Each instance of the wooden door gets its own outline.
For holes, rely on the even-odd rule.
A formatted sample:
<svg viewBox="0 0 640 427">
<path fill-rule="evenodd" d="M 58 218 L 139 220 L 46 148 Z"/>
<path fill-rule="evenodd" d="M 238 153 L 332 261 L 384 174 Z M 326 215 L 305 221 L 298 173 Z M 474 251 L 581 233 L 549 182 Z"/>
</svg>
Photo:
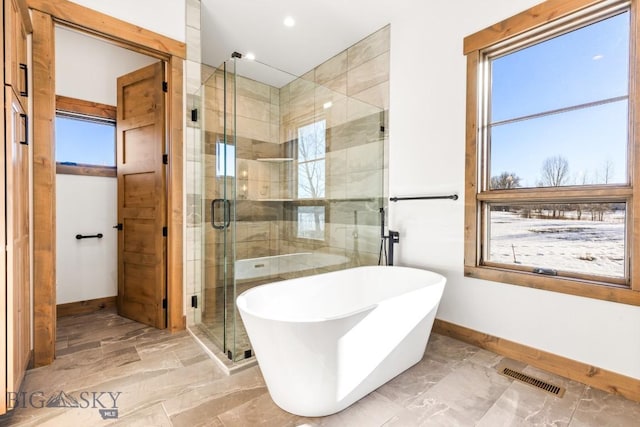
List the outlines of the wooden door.
<svg viewBox="0 0 640 427">
<path fill-rule="evenodd" d="M 6 239 L 7 243 L 6 264 L 7 290 L 6 295 L 7 311 L 7 391 L 18 392 L 29 361 L 30 349 L 31 316 L 30 305 L 29 242 L 29 178 L 27 117 L 13 88 L 6 86 L 5 91 L 6 132 L 5 141 L 6 195 L 8 203 L 6 205 Z"/>
<path fill-rule="evenodd" d="M 166 222 L 165 193 L 166 185 L 163 158 L 165 146 L 165 121 L 164 64 L 159 62 L 118 78 L 117 84 L 117 169 L 118 191 L 118 223 L 120 227 L 118 242 L 118 313 L 123 316 L 159 328 L 166 328 L 166 289 L 166 247 L 164 234 Z"/>
</svg>

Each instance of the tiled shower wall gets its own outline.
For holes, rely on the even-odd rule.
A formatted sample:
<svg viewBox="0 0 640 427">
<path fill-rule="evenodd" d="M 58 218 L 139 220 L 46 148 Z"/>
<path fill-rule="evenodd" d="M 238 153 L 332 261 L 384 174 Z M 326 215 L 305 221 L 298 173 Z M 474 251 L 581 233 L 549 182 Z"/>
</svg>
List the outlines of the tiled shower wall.
<svg viewBox="0 0 640 427">
<path fill-rule="evenodd" d="M 186 0 L 186 23 L 187 57 L 185 68 L 187 113 L 185 143 L 185 216 L 185 281 L 186 285 L 185 294 L 185 310 L 188 325 L 200 323 L 200 310 L 193 309 L 190 303 L 192 295 L 196 295 L 202 301 L 202 235 L 203 227 L 201 215 L 201 206 L 202 182 L 201 175 L 202 165 L 200 129 L 198 123 L 191 121 L 190 111 L 199 98 L 199 92 L 201 81 L 201 52 L 200 19 L 201 4 L 199 0 Z"/>
<path fill-rule="evenodd" d="M 379 208 L 387 194 L 386 181 L 388 141 L 389 65 L 389 53 L 390 27 L 386 26 L 280 89 L 281 135 L 282 143 L 295 145 L 299 127 L 324 120 L 326 124 L 325 184 L 327 243 L 310 247 L 309 243 L 294 238 L 291 233 L 285 234 L 280 248 L 286 253 L 305 251 L 312 249 L 347 255 L 351 260 L 352 266 L 377 264 L 380 247 Z M 285 218 L 295 221 L 295 205 L 286 205 Z M 295 185 L 295 174 L 288 174 L 284 187 L 291 188 Z M 285 224 L 285 230 L 295 230 L 295 224 Z"/>
</svg>

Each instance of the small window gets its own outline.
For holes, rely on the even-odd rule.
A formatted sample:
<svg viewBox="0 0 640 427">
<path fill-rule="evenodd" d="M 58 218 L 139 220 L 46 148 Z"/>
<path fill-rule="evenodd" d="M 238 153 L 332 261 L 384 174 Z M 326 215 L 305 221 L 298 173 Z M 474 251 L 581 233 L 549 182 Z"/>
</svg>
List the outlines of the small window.
<svg viewBox="0 0 640 427">
<path fill-rule="evenodd" d="M 56 163 L 66 165 L 101 166 L 116 167 L 115 149 L 116 139 L 115 121 L 87 116 L 58 112 L 56 116 L 55 129 L 56 151 Z"/>
<path fill-rule="evenodd" d="M 231 144 L 225 143 L 221 141 L 216 141 L 216 176 L 219 177 L 223 176 L 230 177 L 235 177 L 235 163 L 236 159 L 235 150 L 235 146 Z"/>
<path fill-rule="evenodd" d="M 326 121 L 324 120 L 302 127 L 298 129 L 298 198 L 303 199 L 317 199 L 325 197 L 325 163 L 326 141 Z"/>
<path fill-rule="evenodd" d="M 318 240 L 325 240 L 325 210 L 324 206 L 299 206 L 297 209 L 297 237 Z"/>
</svg>

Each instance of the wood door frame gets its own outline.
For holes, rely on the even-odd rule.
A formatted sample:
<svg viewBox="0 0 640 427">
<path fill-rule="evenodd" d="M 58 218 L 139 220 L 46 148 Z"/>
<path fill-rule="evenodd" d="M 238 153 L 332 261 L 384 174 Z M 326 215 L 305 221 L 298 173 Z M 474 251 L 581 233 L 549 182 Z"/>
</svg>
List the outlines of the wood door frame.
<svg viewBox="0 0 640 427">
<path fill-rule="evenodd" d="M 31 10 L 34 30 L 32 35 L 33 115 L 33 246 L 33 273 L 34 281 L 33 298 L 34 328 L 33 333 L 34 361 L 35 367 L 51 364 L 55 357 L 56 323 L 56 279 L 55 181 L 56 175 L 54 126 L 55 112 L 55 48 L 54 28 L 55 24 L 65 25 L 99 37 L 131 50 L 163 60 L 166 65 L 168 87 L 166 132 L 169 160 L 167 171 L 167 303 L 168 315 L 167 328 L 172 332 L 185 329 L 186 325 L 183 303 L 183 124 L 185 117 L 183 102 L 183 72 L 186 49 L 185 44 L 107 15 L 65 0 L 28 0 L 28 5 Z"/>
</svg>

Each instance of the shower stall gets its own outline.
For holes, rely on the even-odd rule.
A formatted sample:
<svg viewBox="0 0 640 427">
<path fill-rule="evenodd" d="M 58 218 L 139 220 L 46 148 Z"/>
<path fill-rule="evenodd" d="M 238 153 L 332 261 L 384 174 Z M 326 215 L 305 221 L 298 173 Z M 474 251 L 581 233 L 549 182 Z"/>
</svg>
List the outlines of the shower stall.
<svg viewBox="0 0 640 427">
<path fill-rule="evenodd" d="M 213 351 L 224 355 L 233 363 L 252 357 L 252 349 L 235 304 L 236 297 L 245 290 L 261 284 L 358 266 L 378 264 L 380 247 L 380 208 L 385 208 L 385 112 L 383 108 L 350 96 L 337 82 L 317 83 L 315 70 L 299 78 L 235 54 L 217 69 L 211 69 L 199 92 L 189 100 L 194 131 L 189 136 L 187 158 L 192 166 L 187 178 L 188 230 L 188 274 L 192 279 L 187 290 L 193 308 L 188 327 L 215 344 Z"/>
</svg>

